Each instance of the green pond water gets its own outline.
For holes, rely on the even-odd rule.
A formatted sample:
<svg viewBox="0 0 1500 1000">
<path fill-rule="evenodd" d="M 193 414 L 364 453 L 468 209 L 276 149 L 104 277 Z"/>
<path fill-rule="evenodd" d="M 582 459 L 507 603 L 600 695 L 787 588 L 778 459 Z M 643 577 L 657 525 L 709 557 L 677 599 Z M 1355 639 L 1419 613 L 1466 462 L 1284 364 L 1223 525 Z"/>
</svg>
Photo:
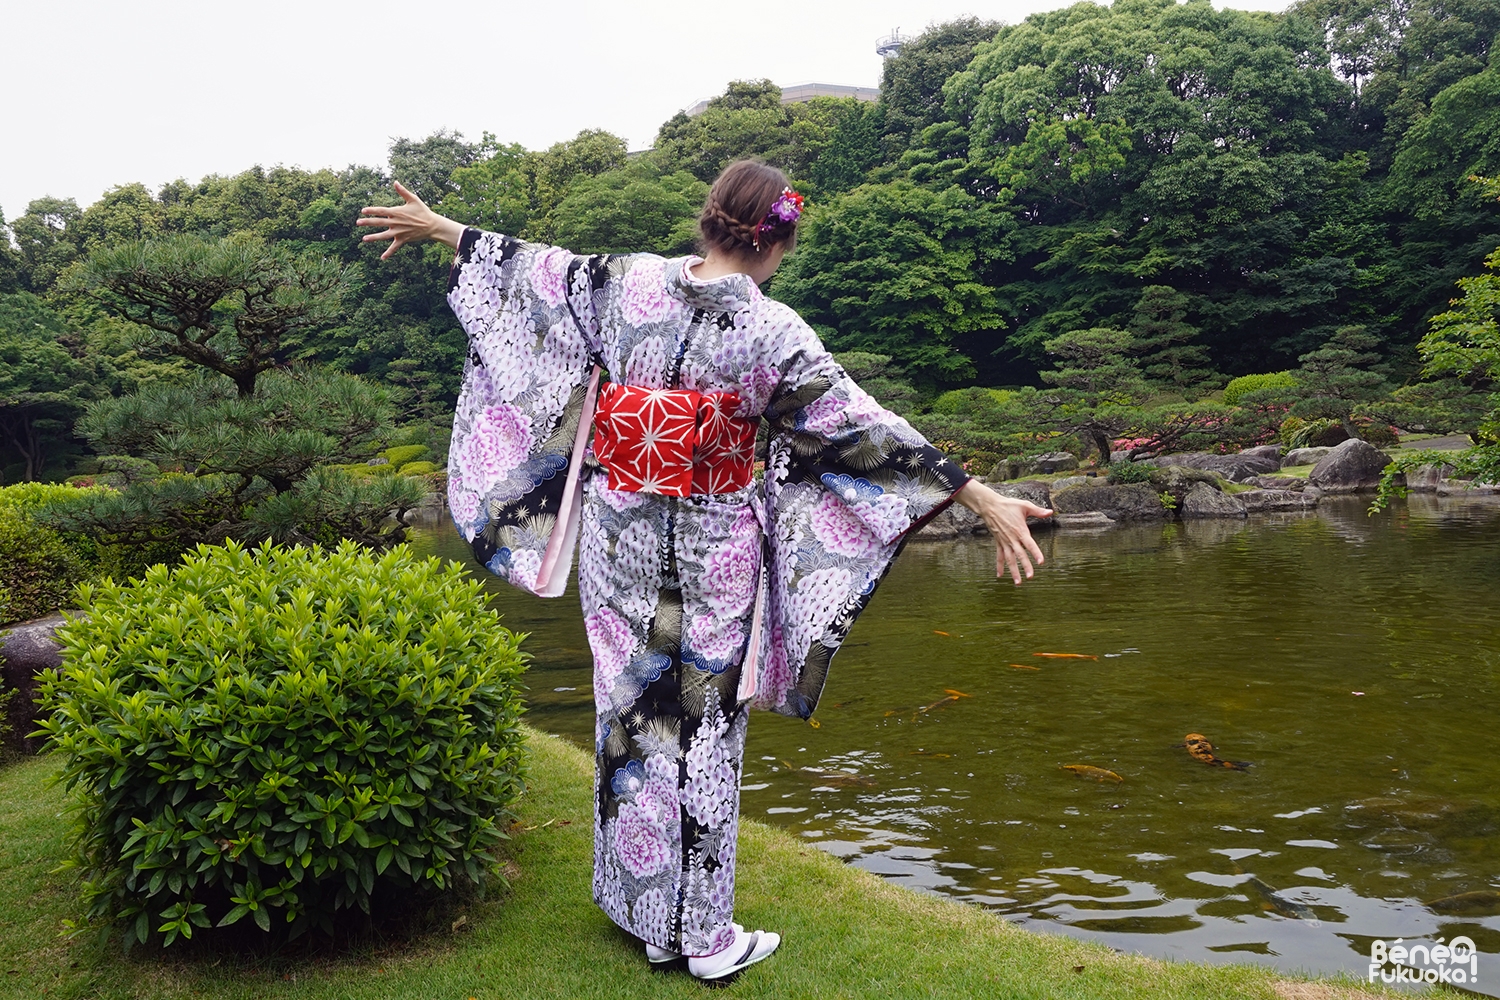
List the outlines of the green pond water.
<svg viewBox="0 0 1500 1000">
<path fill-rule="evenodd" d="M 1366 972 L 1371 940 L 1427 941 L 1467 934 L 1479 946 L 1477 991 L 1500 996 L 1500 892 L 1448 913 L 1428 901 L 1500 887 L 1500 503 L 1416 497 L 1372 519 L 1359 499 L 1328 503 L 1312 514 L 1038 534 L 1049 564 L 1023 588 L 996 581 L 989 540 L 910 544 L 837 657 L 814 727 L 763 712 L 752 717 L 741 808 L 851 863 L 909 887 L 963 899 L 1027 926 L 1101 941 L 1124 950 L 1195 960 L 1260 962 L 1289 970 Z M 508 626 L 531 633 L 530 721 L 592 749 L 591 666 L 573 586 L 562 600 L 538 601 L 488 578 Z M 414 532 L 418 549 L 466 560 L 467 548 L 447 524 Z M 1198 763 L 1180 745 L 1188 732 L 1205 734 L 1221 757 L 1251 763 L 1244 772 Z M 1063 769 L 1073 763 L 1111 770 L 1124 780 L 1097 782 Z M 1036 652 L 1083 653 L 1098 660 L 1036 658 Z"/>
</svg>

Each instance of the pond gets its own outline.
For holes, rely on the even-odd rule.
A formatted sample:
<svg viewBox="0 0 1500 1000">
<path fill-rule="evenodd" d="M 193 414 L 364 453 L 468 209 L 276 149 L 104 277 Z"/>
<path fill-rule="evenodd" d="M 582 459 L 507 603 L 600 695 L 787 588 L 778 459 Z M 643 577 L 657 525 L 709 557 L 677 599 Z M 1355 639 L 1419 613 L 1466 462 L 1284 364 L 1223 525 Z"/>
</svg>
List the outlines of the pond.
<svg viewBox="0 0 1500 1000">
<path fill-rule="evenodd" d="M 743 782 L 743 809 L 853 864 L 918 890 L 948 894 L 1030 927 L 1096 940 L 1126 950 L 1181 959 L 1267 963 L 1287 970 L 1366 972 L 1371 940 L 1471 937 L 1479 947 L 1477 990 L 1500 994 L 1500 503 L 1415 497 L 1372 519 L 1360 499 L 1329 502 L 1310 514 L 1038 534 L 1049 565 L 1022 589 L 993 579 L 994 553 L 987 540 L 910 544 L 838 656 L 814 726 L 762 712 L 753 716 Z M 530 721 L 592 749 L 591 666 L 575 597 L 540 602 L 489 580 L 509 627 L 531 632 Z M 447 525 L 414 533 L 417 548 L 463 560 L 467 549 Z M 1181 746 L 1189 732 L 1206 736 L 1218 757 L 1251 765 L 1242 770 L 1198 762 Z M 1079 775 L 1065 767 L 1085 764 L 1120 777 Z"/>
</svg>

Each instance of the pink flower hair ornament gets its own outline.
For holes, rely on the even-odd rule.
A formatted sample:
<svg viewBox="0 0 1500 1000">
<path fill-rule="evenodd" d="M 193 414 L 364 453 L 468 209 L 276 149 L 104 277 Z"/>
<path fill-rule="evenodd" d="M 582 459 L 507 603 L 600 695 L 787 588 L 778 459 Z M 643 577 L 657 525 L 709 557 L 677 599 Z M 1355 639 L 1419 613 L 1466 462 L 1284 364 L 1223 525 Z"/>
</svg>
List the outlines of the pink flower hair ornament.
<svg viewBox="0 0 1500 1000">
<path fill-rule="evenodd" d="M 803 211 L 804 197 L 789 187 L 785 187 L 757 227 L 753 243 L 756 250 L 760 250 L 759 237 L 762 232 L 781 224 L 796 223 Z"/>
</svg>

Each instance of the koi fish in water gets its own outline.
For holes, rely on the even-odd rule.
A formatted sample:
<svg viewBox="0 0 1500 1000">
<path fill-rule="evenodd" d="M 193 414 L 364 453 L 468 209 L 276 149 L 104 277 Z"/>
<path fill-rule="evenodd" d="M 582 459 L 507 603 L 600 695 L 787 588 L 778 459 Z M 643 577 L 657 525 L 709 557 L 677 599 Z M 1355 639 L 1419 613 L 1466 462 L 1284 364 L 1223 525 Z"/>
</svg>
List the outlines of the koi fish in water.
<svg viewBox="0 0 1500 1000">
<path fill-rule="evenodd" d="M 784 759 L 780 762 L 790 771 L 801 774 L 830 787 L 876 787 L 876 781 L 860 775 L 842 771 L 830 770 L 822 770 L 810 767 L 799 767 Z"/>
<path fill-rule="evenodd" d="M 1010 663 L 1009 665 L 1012 669 L 1035 671 L 1039 671 L 1040 667 L 1032 665 L 1027 665 L 1014 663 Z"/>
<path fill-rule="evenodd" d="M 1110 770 L 1084 764 L 1066 764 L 1060 766 L 1063 770 L 1067 770 L 1080 777 L 1091 778 L 1096 781 L 1120 783 L 1125 780 L 1122 776 Z"/>
<path fill-rule="evenodd" d="M 1213 752 L 1214 748 L 1212 744 L 1204 735 L 1197 733 L 1190 733 L 1186 735 L 1184 743 L 1176 745 L 1180 747 L 1185 747 L 1193 759 L 1212 766 L 1238 770 L 1246 770 L 1251 765 L 1247 762 L 1232 761 L 1219 758 Z"/>
<path fill-rule="evenodd" d="M 1044 652 L 1036 652 L 1030 655 L 1036 657 L 1058 659 L 1076 659 L 1097 661 L 1100 658 L 1096 655 L 1072 653 Z"/>
<path fill-rule="evenodd" d="M 1478 890 L 1428 901 L 1425 905 L 1438 913 L 1500 913 L 1500 891 L 1490 890 Z"/>
<path fill-rule="evenodd" d="M 1264 901 L 1264 907 L 1285 917 L 1306 921 L 1315 926 L 1320 924 L 1320 920 L 1311 908 L 1286 896 L 1257 877 L 1252 875 L 1247 884 L 1260 894 Z"/>
</svg>

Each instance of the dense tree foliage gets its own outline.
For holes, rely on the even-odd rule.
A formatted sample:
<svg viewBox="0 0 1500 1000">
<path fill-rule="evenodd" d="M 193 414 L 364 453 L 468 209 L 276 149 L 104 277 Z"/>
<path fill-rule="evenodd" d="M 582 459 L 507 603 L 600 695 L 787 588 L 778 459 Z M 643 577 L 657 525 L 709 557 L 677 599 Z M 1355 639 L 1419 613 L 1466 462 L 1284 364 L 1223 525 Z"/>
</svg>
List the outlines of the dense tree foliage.
<svg viewBox="0 0 1500 1000">
<path fill-rule="evenodd" d="M 810 200 L 799 246 L 770 288 L 813 322 L 834 349 L 882 359 L 869 374 L 935 433 L 984 454 L 1053 446 L 1050 434 L 1093 435 L 1072 417 L 1105 411 L 1148 451 L 1213 430 L 1237 441 L 1262 439 L 1287 412 L 1360 429 L 1372 421 L 1478 432 L 1492 379 L 1483 367 L 1424 372 L 1417 342 L 1500 241 L 1500 210 L 1469 177 L 1500 173 L 1500 71 L 1490 59 L 1500 20 L 1495 0 L 1302 0 L 1282 14 L 1217 9 L 1207 0 L 1118 0 L 1111 6 L 1080 3 L 1005 25 L 969 18 L 933 26 L 885 63 L 879 102 L 824 98 L 789 105 L 769 80 L 737 81 L 694 117 L 681 112 L 662 124 L 653 150 L 630 154 L 620 137 L 592 129 L 541 151 L 446 131 L 392 142 L 388 165 L 337 170 L 260 169 L 149 189 L 123 184 L 86 209 L 63 197 L 39 198 L 9 222 L 0 257 L 0 295 L 26 294 L 53 319 L 20 332 L 0 309 L 0 343 L 21 361 L 0 390 L 0 413 L 11 427 L 29 406 L 32 430 L 0 439 L 0 468 L 7 478 L 57 476 L 85 445 L 65 429 L 79 407 L 41 411 L 50 341 L 55 372 L 90 371 L 91 392 L 118 395 L 182 381 L 189 365 L 161 349 L 207 333 L 158 304 L 135 303 L 84 265 L 132 245 L 190 236 L 263 253 L 267 274 L 315 260 L 339 281 L 317 322 L 289 328 L 257 366 L 324 365 L 386 387 L 397 422 L 441 423 L 452 406 L 462 365 L 464 339 L 443 303 L 447 250 L 431 246 L 384 261 L 353 236 L 359 206 L 388 200 L 396 176 L 455 219 L 588 252 L 687 251 L 704 188 L 727 161 L 752 154 L 782 167 Z M 1129 421 L 1117 400 L 1086 405 L 1059 377 L 1057 347 L 1086 342 L 1114 337 L 1131 372 Z M 1290 371 L 1295 383 L 1250 394 L 1223 414 L 1214 392 L 1234 376 Z M 240 290 L 203 318 L 217 344 L 248 311 Z M 159 320 L 154 340 L 127 320 Z"/>
</svg>

